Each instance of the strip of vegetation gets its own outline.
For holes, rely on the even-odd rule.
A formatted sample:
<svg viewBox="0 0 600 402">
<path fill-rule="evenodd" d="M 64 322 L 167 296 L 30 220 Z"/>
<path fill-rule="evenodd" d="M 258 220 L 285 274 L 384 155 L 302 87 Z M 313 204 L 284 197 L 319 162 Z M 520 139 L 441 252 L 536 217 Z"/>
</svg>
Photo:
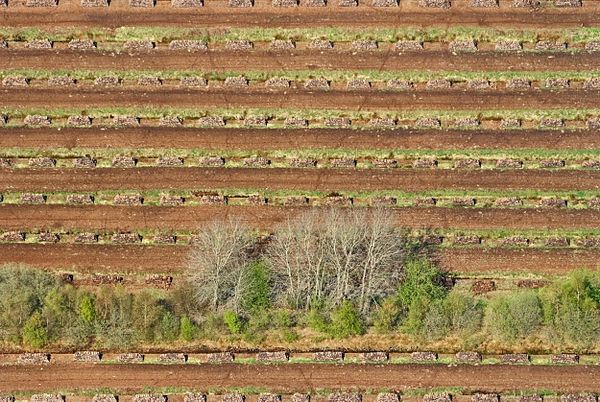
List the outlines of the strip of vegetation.
<svg viewBox="0 0 600 402">
<path fill-rule="evenodd" d="M 109 118 L 116 115 L 125 115 L 136 116 L 143 119 L 156 119 L 167 116 L 177 116 L 181 118 L 197 118 L 209 116 L 217 116 L 227 120 L 242 120 L 248 116 L 263 116 L 268 119 L 284 119 L 288 117 L 302 117 L 308 119 L 323 120 L 330 117 L 345 117 L 355 120 L 367 121 L 376 117 L 392 118 L 398 120 L 415 120 L 421 118 L 453 119 L 470 117 L 491 120 L 499 120 L 507 118 L 512 118 L 524 120 L 538 120 L 544 118 L 559 118 L 565 120 L 584 120 L 593 116 L 600 116 L 600 109 L 545 109 L 487 110 L 476 112 L 468 110 L 449 110 L 357 111 L 328 109 L 246 108 L 242 109 L 230 108 L 191 109 L 187 108 L 163 107 L 146 107 L 92 108 L 88 109 L 74 108 L 18 108 L 5 106 L 0 108 L 0 113 L 7 114 L 11 119 L 24 117 L 28 115 L 44 115 L 54 118 L 66 118 L 73 115 L 85 115 L 95 118 Z M 6 128 L 11 126 L 10 120 Z"/>
<path fill-rule="evenodd" d="M 412 242 L 418 242 L 429 236 L 439 236 L 443 238 L 440 248 L 472 247 L 494 249 L 503 248 L 534 249 L 597 249 L 598 246 L 578 244 L 577 241 L 600 236 L 600 229 L 563 229 L 541 230 L 505 229 L 499 228 L 474 230 L 468 229 L 428 229 L 412 228 L 403 232 L 403 236 Z M 126 232 L 141 235 L 141 241 L 137 243 L 132 243 L 133 246 L 141 244 L 147 245 L 156 244 L 188 247 L 191 239 L 196 237 L 197 232 L 189 230 L 164 230 L 149 228 L 142 228 Z M 98 230 L 80 229 L 75 227 L 64 230 L 57 226 L 51 233 L 58 234 L 61 238 L 72 237 L 64 242 L 70 243 L 73 237 L 82 233 L 95 233 L 98 237 L 96 244 L 113 244 L 112 235 L 124 232 L 116 230 Z M 33 229 L 21 232 L 25 234 L 25 240 L 18 243 L 38 244 L 43 243 L 37 235 L 49 231 Z M 470 237 L 478 237 L 482 243 L 455 244 L 454 240 L 455 236 Z M 501 243 L 505 238 L 522 237 L 528 240 L 528 244 L 511 245 Z M 173 243 L 156 243 L 153 237 L 166 234 L 176 237 L 177 241 Z M 548 246 L 545 241 L 559 237 L 570 240 L 569 244 L 558 246 Z M 270 232 L 254 230 L 255 237 L 270 236 Z M 486 270 L 484 275 L 489 277 L 492 273 Z"/>
<path fill-rule="evenodd" d="M 400 161 L 427 158 L 434 158 L 439 162 L 463 159 L 479 159 L 485 164 L 486 160 L 495 161 L 501 159 L 519 158 L 519 160 L 535 162 L 544 159 L 558 159 L 566 161 L 578 161 L 600 157 L 600 149 L 548 149 L 532 148 L 510 149 L 453 149 L 443 150 L 381 149 L 346 149 L 342 148 L 322 149 L 307 148 L 270 150 L 203 149 L 199 148 L 131 148 L 125 147 L 97 148 L 80 147 L 68 148 L 53 148 L 47 149 L 18 147 L 19 148 L 1 148 L 0 156 L 10 158 L 21 158 L 48 157 L 69 159 L 89 155 L 94 158 L 107 159 L 106 166 L 110 166 L 111 159 L 118 156 L 129 156 L 139 158 L 155 158 L 169 156 L 185 158 L 195 158 L 218 155 L 228 160 L 233 158 L 237 159 L 255 156 L 260 156 L 272 159 L 287 159 L 302 158 L 324 160 L 331 158 L 375 159 L 394 158 Z"/>
<path fill-rule="evenodd" d="M 477 41 L 495 42 L 501 40 L 516 40 L 527 43 L 534 43 L 540 40 L 560 40 L 572 43 L 580 43 L 600 39 L 600 28 L 581 27 L 565 29 L 537 29 L 533 30 L 474 27 L 453 27 L 445 28 L 431 28 L 408 27 L 373 29 L 363 29 L 324 27 L 287 29 L 277 28 L 230 28 L 226 30 L 191 28 L 161 27 L 122 27 L 114 29 L 106 28 L 90 28 L 86 29 L 62 28 L 43 29 L 35 27 L 26 27 L 22 28 L 4 27 L 0 28 L 0 36 L 7 40 L 20 41 L 38 39 L 48 39 L 54 41 L 64 41 L 87 38 L 99 41 L 122 41 L 141 39 L 159 42 L 168 42 L 175 39 L 203 40 L 211 43 L 242 39 L 252 41 L 270 41 L 274 39 L 289 39 L 299 41 L 305 41 L 323 37 L 333 41 L 349 41 L 365 39 L 391 43 L 401 40 L 417 40 L 426 42 L 449 41 L 457 39 L 473 39 Z"/>
<path fill-rule="evenodd" d="M 243 395 L 256 395 L 268 391 L 267 389 L 258 387 L 210 387 L 206 389 L 200 389 L 192 387 L 171 386 L 169 387 L 145 386 L 135 391 L 135 394 L 174 395 L 182 395 L 187 393 L 202 392 L 209 394 L 239 393 Z M 53 393 L 58 395 L 79 397 L 92 397 L 98 395 L 117 395 L 120 397 L 127 395 L 132 395 L 132 389 L 124 388 L 125 389 L 107 387 L 93 389 L 79 388 L 56 390 L 52 390 Z M 25 398 L 29 399 L 32 395 L 39 394 L 39 391 L 16 391 L 11 393 L 16 399 Z"/>
<path fill-rule="evenodd" d="M 250 231 L 234 221 L 216 221 L 202 228 L 189 259 L 186 283 L 167 297 L 157 297 L 150 291 L 130 293 L 121 288 L 101 287 L 92 291 L 79 289 L 60 283 L 53 275 L 34 270 L 8 268 L 0 272 L 0 323 L 4 329 L 0 335 L 6 346 L 22 345 L 29 349 L 69 347 L 96 347 L 118 350 L 144 345 L 170 344 L 188 348 L 208 342 L 219 343 L 223 349 L 242 344 L 266 347 L 277 345 L 327 346 L 335 344 L 349 346 L 358 341 L 366 349 L 372 340 L 388 339 L 390 346 L 402 338 L 411 344 L 438 350 L 473 349 L 537 350 L 570 349 L 582 352 L 596 350 L 600 337 L 600 272 L 576 271 L 540 290 L 527 290 L 498 295 L 486 301 L 449 289 L 443 274 L 428 257 L 428 250 L 421 244 L 412 242 L 390 225 L 390 217 L 381 210 L 310 211 L 278 228 L 270 242 L 258 244 Z"/>
<path fill-rule="evenodd" d="M 394 79 L 406 80 L 414 83 L 425 82 L 432 79 L 445 79 L 456 83 L 479 79 L 486 79 L 492 82 L 501 82 L 516 78 L 528 79 L 532 81 L 544 81 L 548 79 L 566 79 L 580 81 L 600 77 L 600 71 L 477 71 L 473 72 L 465 71 L 397 71 L 357 70 L 334 71 L 330 70 L 308 70 L 288 71 L 284 70 L 256 71 L 251 70 L 218 72 L 214 71 L 188 70 L 53 70 L 21 69 L 0 70 L 0 78 L 11 76 L 21 76 L 31 79 L 39 79 L 43 80 L 53 77 L 68 76 L 78 80 L 93 80 L 99 77 L 108 76 L 116 76 L 122 79 L 136 80 L 140 78 L 151 76 L 167 80 L 176 80 L 185 77 L 197 77 L 209 80 L 223 81 L 229 77 L 245 76 L 248 80 L 263 82 L 275 77 L 282 77 L 292 80 L 305 80 L 317 77 L 326 79 L 330 81 L 344 81 L 355 78 L 366 78 L 373 82 L 384 82 Z"/>
<path fill-rule="evenodd" d="M 209 395 L 220 395 L 228 393 L 236 393 L 247 396 L 270 392 L 273 391 L 265 388 L 248 386 L 246 387 L 210 387 L 203 389 L 192 387 L 166 387 L 146 386 L 135 392 L 137 394 L 172 395 L 183 395 L 187 393 L 192 393 L 203 392 Z M 428 394 L 449 394 L 454 397 L 462 395 L 471 395 L 473 391 L 460 387 L 434 387 L 432 388 L 414 388 L 403 390 L 400 392 L 386 388 L 380 389 L 368 388 L 360 390 L 361 395 L 374 395 L 381 392 L 395 392 L 405 397 L 421 397 Z M 70 396 L 89 397 L 101 394 L 110 395 L 117 395 L 121 397 L 128 395 L 132 395 L 132 389 L 125 389 L 106 387 L 93 389 L 71 389 L 55 390 L 54 393 L 65 396 Z M 340 391 L 340 389 L 318 388 L 305 388 L 307 389 L 298 391 L 311 396 L 326 396 Z M 555 391 L 547 390 L 545 391 L 522 390 L 513 392 L 503 392 L 502 395 L 510 396 L 514 395 L 533 394 L 547 396 L 553 396 L 558 395 Z M 16 391 L 11 394 L 17 398 L 28 398 L 39 392 L 33 391 Z"/>
<path fill-rule="evenodd" d="M 118 195 L 134 195 L 143 198 L 143 206 L 160 206 L 162 196 L 171 196 L 182 197 L 185 201 L 182 208 L 201 205 L 205 205 L 212 200 L 201 200 L 203 195 L 216 195 L 223 198 L 218 201 L 230 205 L 249 205 L 247 197 L 260 196 L 268 200 L 268 205 L 285 205 L 286 197 L 305 197 L 313 204 L 323 205 L 330 196 L 341 196 L 352 200 L 352 206 L 363 207 L 378 201 L 385 204 L 384 196 L 394 198 L 388 200 L 389 208 L 413 207 L 417 205 L 419 200 L 430 198 L 435 199 L 435 204 L 429 203 L 428 207 L 447 208 L 457 208 L 456 199 L 475 198 L 475 204 L 468 207 L 473 209 L 490 208 L 503 208 L 495 203 L 502 198 L 517 198 L 515 205 L 508 208 L 514 209 L 529 208 L 545 208 L 539 204 L 543 198 L 564 200 L 567 204 L 561 208 L 576 209 L 597 208 L 592 202 L 599 197 L 592 191 L 562 192 L 550 192 L 531 190 L 499 191 L 492 191 L 476 190 L 472 191 L 445 190 L 410 193 L 397 190 L 364 192 L 358 191 L 342 191 L 334 193 L 319 191 L 275 190 L 268 191 L 260 189 L 209 189 L 204 191 L 199 189 L 175 191 L 171 190 L 149 190 L 141 192 L 137 190 L 125 189 L 75 193 L 71 192 L 43 192 L 46 198 L 45 203 L 52 205 L 68 205 L 67 196 L 73 194 L 80 194 L 93 197 L 93 205 L 114 205 L 114 198 Z M 23 204 L 22 198 L 25 193 L 8 191 L 2 194 L 4 204 Z"/>
</svg>

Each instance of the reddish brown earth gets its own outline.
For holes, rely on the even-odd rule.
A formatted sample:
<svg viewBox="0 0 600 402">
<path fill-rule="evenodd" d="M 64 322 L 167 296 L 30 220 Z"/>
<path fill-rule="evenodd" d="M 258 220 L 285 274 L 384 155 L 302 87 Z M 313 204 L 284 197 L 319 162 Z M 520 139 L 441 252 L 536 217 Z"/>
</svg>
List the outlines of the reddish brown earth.
<svg viewBox="0 0 600 402">
<path fill-rule="evenodd" d="M 484 272 L 497 273 L 532 272 L 549 275 L 563 275 L 574 269 L 586 268 L 594 270 L 600 267 L 600 250 L 547 249 L 549 250 L 523 249 L 469 249 L 447 248 L 439 253 L 440 266 L 452 272 L 459 272 L 463 274 Z"/>
<path fill-rule="evenodd" d="M 50 270 L 72 270 L 81 274 L 106 273 L 127 273 L 131 272 L 152 274 L 157 273 L 162 273 L 176 274 L 182 272 L 189 250 L 188 246 L 157 246 L 135 245 L 125 246 L 94 244 L 61 244 L 0 244 L 0 263 L 5 264 L 12 263 Z"/>
<path fill-rule="evenodd" d="M 559 392 L 587 391 L 592 392 L 600 391 L 600 366 L 545 366 L 461 365 L 455 366 L 419 364 L 399 365 L 368 365 L 294 364 L 272 365 L 231 364 L 213 365 L 209 364 L 195 365 L 119 365 L 58 364 L 43 367 L 3 366 L 0 381 L 0 391 L 38 391 L 78 389 L 83 390 L 106 388 L 138 392 L 147 386 L 158 387 L 192 387 L 198 389 L 234 387 L 257 387 L 280 393 L 290 393 L 298 391 L 314 391 L 320 389 L 386 389 L 405 391 L 410 389 L 459 387 L 469 391 L 506 392 L 521 390 L 551 390 Z"/>
<path fill-rule="evenodd" d="M 0 137 L 0 148 L 37 148 L 42 149 L 63 148 L 166 148 L 220 150 L 242 150 L 341 149 L 373 150 L 382 149 L 509 149 L 528 148 L 551 149 L 591 149 L 600 147 L 600 136 L 593 130 L 493 130 L 489 129 L 475 130 L 413 130 L 399 129 L 378 131 L 374 130 L 338 129 L 254 129 L 218 128 L 212 129 L 190 128 L 139 127 L 114 129 L 100 128 L 81 129 L 73 128 L 50 129 L 46 128 L 18 128 L 2 129 Z"/>
<path fill-rule="evenodd" d="M 15 263 L 48 270 L 63 270 L 72 271 L 82 274 L 105 273 L 164 273 L 175 274 L 182 272 L 189 250 L 189 246 L 163 246 L 131 245 L 127 246 L 92 244 L 60 244 L 0 244 L 0 264 Z"/>
<path fill-rule="evenodd" d="M 82 26 L 86 27 L 99 25 L 112 27 L 148 25 L 200 27 L 228 26 L 245 27 L 278 27 L 283 26 L 304 28 L 323 25 L 354 27 L 435 25 L 442 26 L 457 24 L 466 25 L 480 25 L 506 27 L 563 27 L 600 24 L 600 18 L 595 1 L 587 1 L 586 7 L 562 9 L 550 8 L 533 11 L 526 9 L 513 9 L 506 7 L 495 9 L 475 9 L 464 7 L 454 7 L 448 10 L 433 10 L 416 7 L 416 2 L 407 2 L 399 7 L 382 9 L 367 6 L 357 7 L 339 7 L 286 9 L 271 7 L 256 7 L 252 9 L 232 9 L 225 7 L 224 2 L 216 1 L 215 7 L 206 6 L 191 13 L 187 10 L 169 8 L 168 2 L 158 2 L 158 6 L 152 9 L 134 9 L 127 7 L 125 2 L 114 1 L 109 8 L 85 9 L 79 6 L 76 1 L 62 1 L 58 7 L 50 9 L 42 9 L 20 7 L 13 5 L 0 11 L 0 17 L 5 26 Z"/>
<path fill-rule="evenodd" d="M 457 71 L 595 71 L 600 68 L 600 60 L 595 53 L 582 52 L 573 54 L 565 52 L 555 52 L 551 54 L 519 53 L 515 54 L 484 51 L 454 55 L 447 51 L 430 50 L 419 52 L 407 52 L 400 54 L 391 50 L 392 44 L 381 44 L 382 50 L 373 52 L 327 51 L 316 51 L 301 49 L 283 53 L 257 49 L 252 51 L 234 52 L 223 50 L 213 50 L 206 52 L 177 52 L 155 49 L 150 52 L 124 52 L 120 53 L 99 51 L 83 52 L 64 49 L 58 50 L 0 49 L 0 69 L 37 69 L 108 70 L 116 72 L 127 69 L 136 70 L 191 70 L 223 72 L 224 71 L 252 71 L 267 70 L 284 71 L 305 70 L 364 70 L 393 71 L 400 70 Z"/>
<path fill-rule="evenodd" d="M 166 245 L 132 245 L 124 246 L 100 244 L 74 244 L 60 243 L 58 244 L 0 244 L 0 264 L 16 263 L 49 270 L 66 270 L 81 274 L 104 273 L 161 273 L 178 274 L 182 272 L 189 250 L 187 245 L 170 246 Z M 600 260 L 600 250 L 552 249 L 548 250 L 532 249 L 494 249 L 472 248 L 459 249 L 445 248 L 440 250 L 436 257 L 443 269 L 463 275 L 479 273 L 532 273 L 550 275 L 563 275 L 574 269 L 583 268 L 596 269 Z"/>
<path fill-rule="evenodd" d="M 470 91 L 456 90 L 433 91 L 423 90 L 394 92 L 373 90 L 363 91 L 330 90 L 324 91 L 313 91 L 302 89 L 292 89 L 285 91 L 272 91 L 263 88 L 194 90 L 174 88 L 151 89 L 136 87 L 116 90 L 80 89 L 70 90 L 43 88 L 9 89 L 0 90 L 0 96 L 5 107 L 24 108 L 47 107 L 48 99 L 52 99 L 53 107 L 60 108 L 97 108 L 140 107 L 151 105 L 156 107 L 189 108 L 247 108 L 288 109 L 292 106 L 305 109 L 378 110 L 501 110 L 576 108 L 588 109 L 598 107 L 598 91 L 591 91 L 580 89 L 569 89 L 558 91 L 537 90 L 519 91 L 501 90 L 487 91 Z M 301 116 L 303 111 L 296 112 Z M 315 102 L 317 96 L 319 101 Z"/>
<path fill-rule="evenodd" d="M 3 169 L 0 178 L 0 191 L 96 191 L 116 189 L 136 189 L 140 190 L 163 189 L 205 189 L 246 188 L 260 190 L 366 191 L 387 190 L 422 191 L 440 189 L 484 189 L 505 190 L 509 189 L 562 190 L 594 190 L 600 188 L 600 171 L 578 170 L 560 170 L 556 171 L 532 170 L 503 171 L 499 170 L 399 169 L 313 169 L 291 168 L 205 168 L 187 167 L 181 168 L 141 167 L 132 169 L 115 168 L 78 169 L 74 168 L 35 168 Z"/>
<path fill-rule="evenodd" d="M 6 204 L 0 206 L 0 230 L 34 230 L 38 229 L 55 230 L 68 230 L 140 231 L 150 229 L 169 231 L 194 231 L 215 218 L 240 220 L 251 227 L 264 230 L 272 230 L 274 226 L 305 211 L 311 207 L 251 206 L 216 206 L 212 205 L 171 207 L 159 206 L 135 206 L 131 207 L 103 205 L 83 206 L 49 205 L 12 205 Z M 442 229 L 473 230 L 501 228 L 512 229 L 595 229 L 600 227 L 600 209 L 540 209 L 524 208 L 516 209 L 482 208 L 406 207 L 404 208 L 390 208 L 395 224 L 400 227 Z"/>
</svg>

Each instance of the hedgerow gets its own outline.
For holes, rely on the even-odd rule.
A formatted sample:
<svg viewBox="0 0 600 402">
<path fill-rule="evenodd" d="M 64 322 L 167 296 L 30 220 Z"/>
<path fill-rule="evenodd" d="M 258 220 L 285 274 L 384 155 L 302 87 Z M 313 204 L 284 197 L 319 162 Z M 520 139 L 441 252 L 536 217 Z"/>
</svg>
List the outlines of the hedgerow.
<svg viewBox="0 0 600 402">
<path fill-rule="evenodd" d="M 235 230 L 233 222 L 218 222 L 204 228 L 204 244 L 196 242 L 186 278 L 172 291 L 131 291 L 119 285 L 104 285 L 90 289 L 78 288 L 60 281 L 51 273 L 20 267 L 5 267 L 0 270 L 0 338 L 5 346 L 21 346 L 30 350 L 65 347 L 82 348 L 132 349 L 138 346 L 195 344 L 211 340 L 223 345 L 241 344 L 266 345 L 301 342 L 306 347 L 306 337 L 335 340 L 360 337 L 364 334 L 411 337 L 416 345 L 441 345 L 447 339 L 453 346 L 486 349 L 490 344 L 521 351 L 529 344 L 542 345 L 549 349 L 594 350 L 600 339 L 600 272 L 580 270 L 558 279 L 541 289 L 495 292 L 474 296 L 452 285 L 453 281 L 429 258 L 434 252 L 421 244 L 409 242 L 402 231 L 387 227 L 375 212 L 320 212 L 308 219 L 286 223 L 267 240 L 256 242 L 254 234 L 240 224 Z M 215 256 L 198 264 L 198 250 Z M 295 281 L 303 281 L 298 294 L 289 286 Z M 364 277 L 384 273 L 382 277 L 368 281 Z M 210 274 L 191 271 L 214 270 L 218 264 L 219 270 Z M 295 258 L 281 258 L 281 249 Z M 198 279 L 212 278 L 212 286 Z M 219 258 L 224 251 L 228 252 L 228 259 Z"/>
</svg>

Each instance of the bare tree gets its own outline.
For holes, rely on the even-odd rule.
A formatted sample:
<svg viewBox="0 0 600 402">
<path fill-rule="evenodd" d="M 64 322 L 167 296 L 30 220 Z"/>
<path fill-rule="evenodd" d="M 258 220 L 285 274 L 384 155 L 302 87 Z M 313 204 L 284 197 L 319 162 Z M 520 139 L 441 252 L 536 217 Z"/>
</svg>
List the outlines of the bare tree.
<svg viewBox="0 0 600 402">
<path fill-rule="evenodd" d="M 362 252 L 366 231 L 364 219 L 365 215 L 364 210 L 355 210 L 349 211 L 337 209 L 331 209 L 325 213 L 322 222 L 325 237 L 323 240 L 327 254 L 326 258 L 330 279 L 330 297 L 333 304 L 338 304 L 345 299 L 353 296 L 355 271 L 362 257 Z"/>
<path fill-rule="evenodd" d="M 389 211 L 380 208 L 371 211 L 364 226 L 366 230 L 363 254 L 359 265 L 359 293 L 357 303 L 362 314 L 366 314 L 370 308 L 373 300 L 383 297 L 392 293 L 399 283 L 402 265 L 401 261 L 404 253 L 404 240 L 391 223 L 392 217 Z"/>
<path fill-rule="evenodd" d="M 225 307 L 232 308 L 237 311 L 245 282 L 244 277 L 246 264 L 248 259 L 248 251 L 255 241 L 249 230 L 236 221 L 230 219 L 225 221 L 216 219 L 200 231 L 190 253 L 187 269 L 187 278 L 194 290 L 195 297 L 199 304 L 209 308 L 214 312 Z"/>
<path fill-rule="evenodd" d="M 281 227 L 277 231 L 267 250 L 267 255 L 270 261 L 270 265 L 276 278 L 276 294 L 280 294 L 291 307 L 298 308 L 310 308 L 311 301 L 321 298 L 324 292 L 325 252 L 319 233 L 321 232 L 320 215 L 317 211 L 311 211 L 303 214 L 300 218 L 288 221 Z"/>
<path fill-rule="evenodd" d="M 354 301 L 362 313 L 367 313 L 373 301 L 391 293 L 397 285 L 402 265 L 403 239 L 391 224 L 391 215 L 381 209 L 374 210 L 360 209 L 332 209 L 328 210 L 313 210 L 289 221 L 276 232 L 267 252 L 273 271 L 277 274 L 279 293 L 282 299 L 296 308 L 310 308 L 312 300 L 320 300 L 336 305 L 347 299 Z"/>
</svg>

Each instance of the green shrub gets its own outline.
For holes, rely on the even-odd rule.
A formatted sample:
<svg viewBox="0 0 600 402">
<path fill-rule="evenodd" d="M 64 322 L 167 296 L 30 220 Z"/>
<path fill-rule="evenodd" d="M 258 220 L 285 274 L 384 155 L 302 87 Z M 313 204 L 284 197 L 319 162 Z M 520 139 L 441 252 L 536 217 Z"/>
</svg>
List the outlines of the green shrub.
<svg viewBox="0 0 600 402">
<path fill-rule="evenodd" d="M 41 348 L 47 345 L 48 341 L 48 336 L 47 332 L 41 313 L 36 312 L 28 319 L 23 328 L 23 336 L 22 334 L 24 345 L 37 349 Z"/>
<path fill-rule="evenodd" d="M 202 317 L 201 325 L 198 329 L 199 333 L 199 337 L 215 341 L 219 339 L 219 336 L 225 334 L 229 334 L 230 332 L 224 322 L 223 314 L 209 313 Z"/>
<path fill-rule="evenodd" d="M 553 339 L 574 344 L 579 346 L 588 347 L 594 344 L 600 340 L 600 273 L 586 270 L 578 270 L 571 273 L 567 278 L 555 282 L 550 286 L 541 290 L 540 294 L 542 301 L 545 322 L 550 328 Z"/>
<path fill-rule="evenodd" d="M 306 315 L 306 323 L 308 327 L 316 331 L 326 333 L 328 330 L 329 322 L 329 318 L 322 307 L 317 306 L 313 306 Z"/>
<path fill-rule="evenodd" d="M 600 339 L 600 314 L 597 307 L 591 303 L 580 303 L 574 301 L 570 302 L 564 302 L 559 305 L 555 316 L 553 326 L 556 334 L 560 334 L 559 338 L 566 342 L 574 344 L 578 346 L 589 347 L 597 343 Z"/>
<path fill-rule="evenodd" d="M 272 323 L 275 328 L 289 328 L 293 327 L 296 323 L 295 318 L 292 311 L 285 309 L 278 309 L 273 312 L 272 317 Z"/>
<path fill-rule="evenodd" d="M 459 335 L 467 335 L 472 334 L 480 330 L 482 324 L 484 307 L 482 302 L 469 295 L 463 294 L 457 291 L 451 291 L 448 295 L 444 302 L 445 310 L 448 318 L 451 331 Z"/>
<path fill-rule="evenodd" d="M 366 329 L 358 311 L 350 301 L 344 300 L 340 306 L 331 313 L 331 323 L 329 326 L 329 332 L 332 337 L 340 339 L 364 334 Z"/>
<path fill-rule="evenodd" d="M 406 332 L 414 334 L 422 334 L 424 322 L 431 303 L 437 300 L 442 300 L 447 294 L 447 290 L 444 285 L 444 278 L 443 274 L 435 265 L 425 258 L 411 259 L 406 263 L 403 280 L 402 280 L 397 293 L 397 303 L 400 309 L 400 319 Z"/>
<path fill-rule="evenodd" d="M 79 308 L 79 315 L 82 321 L 88 324 L 92 324 L 96 318 L 96 311 L 94 303 L 94 299 L 92 295 L 86 293 L 81 299 L 78 306 Z"/>
<path fill-rule="evenodd" d="M 373 325 L 378 333 L 388 333 L 396 329 L 400 319 L 401 311 L 397 303 L 397 299 L 393 297 L 388 297 L 382 301 L 381 305 L 374 311 Z"/>
<path fill-rule="evenodd" d="M 85 346 L 90 345 L 95 333 L 95 328 L 92 326 L 86 324 L 82 321 L 77 319 L 71 322 L 70 325 L 65 326 L 60 334 L 61 338 L 57 339 L 67 346 L 74 348 L 80 348 Z"/>
<path fill-rule="evenodd" d="M 174 315 L 171 311 L 165 309 L 161 315 L 160 323 L 159 327 L 160 333 L 160 338 L 164 341 L 173 341 L 179 337 L 179 333 L 180 323 L 179 318 Z"/>
<path fill-rule="evenodd" d="M 408 315 L 403 327 L 406 332 L 421 336 L 428 340 L 438 340 L 452 333 L 459 335 L 463 340 L 466 335 L 471 335 L 480 330 L 483 316 L 483 303 L 468 295 L 463 294 L 458 291 L 451 291 L 445 298 L 434 300 L 430 300 L 426 298 L 415 299 L 409 309 Z"/>
<path fill-rule="evenodd" d="M 242 301 L 242 308 L 250 314 L 258 314 L 267 310 L 271 307 L 272 289 L 269 267 L 263 261 L 257 261 L 248 266 L 245 280 L 246 282 L 246 287 Z"/>
<path fill-rule="evenodd" d="M 522 291 L 517 293 L 505 296 L 500 296 L 491 300 L 486 310 L 485 315 L 486 325 L 493 337 L 500 340 L 511 341 L 531 335 L 540 325 L 542 321 L 542 311 L 539 297 L 535 291 Z"/>
<path fill-rule="evenodd" d="M 243 321 L 238 314 L 231 310 L 228 310 L 223 313 L 223 320 L 227 328 L 231 334 L 241 334 L 244 328 Z"/>
<path fill-rule="evenodd" d="M 136 330 L 132 316 L 134 301 L 134 296 L 119 286 L 114 288 L 110 287 L 100 287 L 96 295 L 95 305 L 96 309 L 96 323 L 95 325 L 97 338 L 101 346 L 109 348 L 118 348 L 120 349 L 132 346 L 137 341 Z"/>
<path fill-rule="evenodd" d="M 161 320 L 162 310 L 157 298 L 155 295 L 148 291 L 143 291 L 136 294 L 132 303 L 132 319 L 136 334 L 139 340 L 146 342 L 151 342 L 155 340 L 156 336 L 160 336 L 159 320 Z"/>
<path fill-rule="evenodd" d="M 187 341 L 191 341 L 195 338 L 198 331 L 196 326 L 190 318 L 186 314 L 180 318 L 180 331 L 179 329 L 181 339 Z"/>
<path fill-rule="evenodd" d="M 52 290 L 61 287 L 56 276 L 43 271 L 18 267 L 17 268 L 8 266 L 0 269 L 0 308 L 0 338 L 17 343 L 21 343 L 23 326 L 35 312 L 42 309 L 46 296 Z"/>
<path fill-rule="evenodd" d="M 442 301 L 437 301 L 431 303 L 424 317 L 421 333 L 426 339 L 433 340 L 437 340 L 446 336 L 450 330 L 450 322 L 445 305 Z"/>
<path fill-rule="evenodd" d="M 265 332 L 259 332 L 247 330 L 242 334 L 241 339 L 245 342 L 246 342 L 250 344 L 259 345 L 265 341 L 266 337 L 266 336 Z"/>
<path fill-rule="evenodd" d="M 174 290 L 169 292 L 170 295 L 169 300 L 175 313 L 180 316 L 186 315 L 189 317 L 194 317 L 200 315 L 201 309 L 194 296 L 194 286 L 187 281 L 177 281 L 177 283 Z"/>
<path fill-rule="evenodd" d="M 406 333 L 416 335 L 421 335 L 424 329 L 424 325 L 425 319 L 432 303 L 432 301 L 425 297 L 419 297 L 412 301 L 408 308 L 408 313 L 402 325 L 402 328 Z"/>
<path fill-rule="evenodd" d="M 273 323 L 272 319 L 271 314 L 268 310 L 263 310 L 265 311 L 256 312 L 248 317 L 245 326 L 245 330 L 254 333 L 263 332 L 271 328 Z"/>
<path fill-rule="evenodd" d="M 42 317 L 45 323 L 49 342 L 60 340 L 65 329 L 78 321 L 77 313 L 74 304 L 74 293 L 72 287 L 64 287 L 63 289 L 59 288 L 50 289 L 43 301 L 43 305 L 41 311 Z"/>
<path fill-rule="evenodd" d="M 412 303 L 417 299 L 434 300 L 438 300 L 444 298 L 448 292 L 444 284 L 444 276 L 437 266 L 425 258 L 411 259 L 407 262 L 404 271 L 404 277 L 399 287 L 397 294 L 398 304 L 405 309 L 409 309 Z"/>
</svg>

